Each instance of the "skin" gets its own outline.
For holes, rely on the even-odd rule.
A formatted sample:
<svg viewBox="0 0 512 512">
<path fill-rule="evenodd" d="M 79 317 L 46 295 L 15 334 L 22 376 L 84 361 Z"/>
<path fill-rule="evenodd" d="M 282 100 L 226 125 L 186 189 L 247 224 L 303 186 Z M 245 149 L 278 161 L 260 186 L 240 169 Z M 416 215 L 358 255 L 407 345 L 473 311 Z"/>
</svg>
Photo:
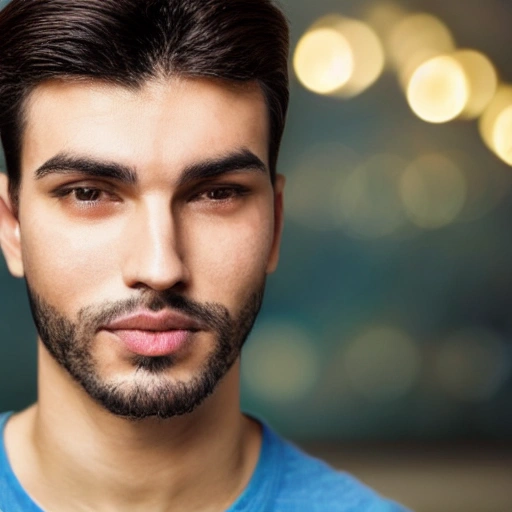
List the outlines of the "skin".
<svg viewBox="0 0 512 512">
<path fill-rule="evenodd" d="M 107 302 L 122 301 L 172 290 L 196 302 L 220 304 L 235 318 L 245 302 L 264 285 L 265 277 L 277 267 L 282 224 L 282 194 L 284 179 L 279 175 L 273 187 L 268 172 L 268 114 L 261 90 L 254 84 L 234 85 L 212 80 L 174 77 L 149 81 L 138 91 L 96 82 L 49 82 L 37 87 L 29 98 L 22 151 L 22 180 L 18 215 L 14 215 L 9 201 L 5 176 L 0 181 L 0 243 L 12 275 L 25 278 L 34 291 L 66 319 L 76 322 L 81 309 Z M 38 403 L 9 420 L 4 437 L 13 470 L 28 493 L 43 509 L 55 511 L 220 511 L 229 507 L 246 486 L 257 463 L 261 441 L 260 426 L 239 411 L 239 356 L 211 395 L 190 413 L 164 420 L 152 417 L 136 422 L 114 415 L 95 402 L 38 341 Z M 102 379 L 152 386 L 151 379 L 138 375 L 125 347 L 102 330 L 94 334 L 89 353 Z M 134 170 L 137 184 L 88 176 L 75 170 L 37 177 L 37 170 L 56 155 L 64 154 L 120 164 Z M 174 364 L 154 378 L 186 382 L 198 374 L 215 346 L 215 334 L 207 329 L 197 333 Z M 197 175 L 193 181 L 183 179 L 187 168 L 248 151 L 263 163 L 263 168 L 230 169 L 211 178 Z"/>
</svg>

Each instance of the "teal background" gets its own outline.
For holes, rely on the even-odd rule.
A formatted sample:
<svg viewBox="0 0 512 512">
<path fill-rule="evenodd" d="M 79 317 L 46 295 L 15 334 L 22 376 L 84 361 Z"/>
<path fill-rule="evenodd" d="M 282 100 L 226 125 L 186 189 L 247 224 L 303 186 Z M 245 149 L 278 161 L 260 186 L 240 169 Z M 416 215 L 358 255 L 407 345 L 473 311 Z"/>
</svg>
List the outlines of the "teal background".
<svg viewBox="0 0 512 512">
<path fill-rule="evenodd" d="M 512 170 L 489 152 L 482 143 L 475 122 L 456 122 L 443 125 L 426 125 L 411 113 L 393 75 L 386 72 L 372 88 L 349 102 L 318 96 L 303 89 L 292 74 L 290 112 L 280 160 L 280 171 L 287 176 L 291 204 L 313 202 L 311 223 L 292 212 L 287 216 L 280 267 L 269 280 L 264 308 L 244 355 L 243 404 L 246 409 L 269 420 L 278 429 L 291 437 L 309 439 L 510 439 L 512 430 L 512 293 L 512 229 Z M 382 238 L 360 238 L 338 227 L 313 223 L 315 210 L 329 194 L 329 172 L 347 176 L 355 165 L 383 152 L 409 162 L 428 152 L 452 156 L 466 173 L 477 198 L 492 197 L 495 201 L 485 214 L 476 216 L 473 210 L 464 210 L 457 221 L 436 230 L 421 230 L 407 223 L 397 232 Z M 23 408 L 36 398 L 35 332 L 28 309 L 24 283 L 9 276 L 4 261 L 0 259 L 0 410 Z M 408 9 L 431 12 L 441 17 L 452 30 L 459 46 L 477 48 L 491 57 L 504 81 L 512 81 L 510 60 L 512 8 L 509 2 L 497 0 L 437 1 L 413 0 L 401 2 Z M 369 1 L 291 0 L 281 2 L 292 24 L 292 49 L 303 32 L 317 17 L 333 12 L 361 18 Z M 368 343 L 368 351 L 351 349 L 366 331 L 391 327 L 394 333 L 404 333 L 409 341 L 402 345 L 385 336 L 381 345 Z M 300 170 L 308 161 L 312 176 L 318 176 L 319 190 L 301 186 Z M 446 346 L 454 348 L 454 355 L 447 357 Z M 367 373 L 357 374 L 359 366 Z M 447 341 L 461 338 L 461 343 Z"/>
</svg>

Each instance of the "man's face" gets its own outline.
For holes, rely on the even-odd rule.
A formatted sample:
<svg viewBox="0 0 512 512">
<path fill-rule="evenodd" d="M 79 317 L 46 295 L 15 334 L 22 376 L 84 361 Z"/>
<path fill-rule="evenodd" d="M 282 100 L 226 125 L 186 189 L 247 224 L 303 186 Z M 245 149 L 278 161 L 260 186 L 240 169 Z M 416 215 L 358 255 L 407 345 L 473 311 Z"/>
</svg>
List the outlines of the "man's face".
<svg viewBox="0 0 512 512">
<path fill-rule="evenodd" d="M 234 87 L 208 80 L 175 78 L 149 82 L 139 91 L 98 83 L 52 82 L 39 86 L 29 98 L 23 144 L 19 215 L 21 259 L 39 335 L 45 347 L 88 393 L 112 412 L 129 417 L 168 416 L 189 412 L 209 394 L 233 364 L 259 310 L 266 276 L 277 265 L 281 220 L 281 179 L 272 187 L 268 170 L 268 119 L 263 95 L 257 86 Z"/>
</svg>

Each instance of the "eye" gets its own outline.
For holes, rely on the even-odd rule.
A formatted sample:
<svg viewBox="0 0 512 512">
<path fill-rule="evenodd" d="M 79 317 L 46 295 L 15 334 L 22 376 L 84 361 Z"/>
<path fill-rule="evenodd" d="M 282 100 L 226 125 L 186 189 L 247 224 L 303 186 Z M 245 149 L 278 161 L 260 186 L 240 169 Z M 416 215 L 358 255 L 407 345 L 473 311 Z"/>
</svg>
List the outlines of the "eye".
<svg viewBox="0 0 512 512">
<path fill-rule="evenodd" d="M 210 200 L 217 201 L 225 200 L 240 195 L 240 190 L 233 187 L 224 187 L 222 188 L 217 188 L 210 190 L 205 193 L 206 198 Z"/>
<path fill-rule="evenodd" d="M 85 184 L 81 186 L 71 185 L 65 186 L 56 190 L 52 193 L 53 196 L 64 201 L 70 205 L 91 206 L 103 203 L 116 202 L 120 200 L 118 196 L 106 186 L 88 186 Z"/>
<path fill-rule="evenodd" d="M 85 187 L 78 187 L 80 188 L 75 188 L 70 191 L 78 202 L 94 202 L 99 200 L 101 196 L 102 191 L 98 189 Z"/>
<path fill-rule="evenodd" d="M 221 202 L 226 201 L 233 200 L 239 197 L 248 193 L 248 189 L 239 185 L 227 185 L 223 186 L 216 186 L 202 191 L 197 194 L 194 198 L 194 200 L 216 202 Z"/>
</svg>

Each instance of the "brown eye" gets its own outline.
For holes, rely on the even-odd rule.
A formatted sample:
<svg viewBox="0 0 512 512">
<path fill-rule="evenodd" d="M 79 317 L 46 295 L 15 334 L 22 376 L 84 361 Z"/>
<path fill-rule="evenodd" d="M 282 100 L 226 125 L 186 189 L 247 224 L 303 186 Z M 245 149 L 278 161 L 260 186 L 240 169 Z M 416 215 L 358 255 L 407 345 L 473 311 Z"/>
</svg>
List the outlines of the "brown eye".
<svg viewBox="0 0 512 512">
<path fill-rule="evenodd" d="M 190 201 L 197 202 L 202 202 L 206 204 L 214 205 L 217 203 L 224 205 L 224 203 L 230 203 L 242 198 L 250 193 L 250 190 L 245 186 L 239 184 L 213 185 L 208 184 L 204 187 L 191 195 Z"/>
<path fill-rule="evenodd" d="M 96 201 L 100 198 L 101 192 L 100 190 L 92 188 L 88 188 L 82 187 L 84 188 L 77 188 L 73 190 L 74 196 L 77 201 L 88 202 L 92 202 Z"/>
<path fill-rule="evenodd" d="M 208 199 L 212 200 L 216 200 L 216 201 L 228 199 L 236 195 L 237 191 L 232 188 L 226 188 L 219 188 L 211 190 L 207 193 L 207 195 Z"/>
</svg>

